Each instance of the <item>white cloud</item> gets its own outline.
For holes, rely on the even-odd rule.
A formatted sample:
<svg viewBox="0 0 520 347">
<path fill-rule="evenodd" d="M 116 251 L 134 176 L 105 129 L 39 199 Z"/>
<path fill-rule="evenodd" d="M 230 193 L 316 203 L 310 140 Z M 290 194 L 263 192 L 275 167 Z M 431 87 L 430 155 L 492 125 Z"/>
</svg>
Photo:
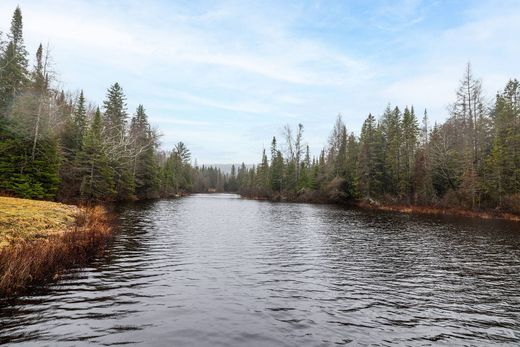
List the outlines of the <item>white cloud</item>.
<svg viewBox="0 0 520 347">
<path fill-rule="evenodd" d="M 170 144 L 182 139 L 192 146 L 195 158 L 215 163 L 215 149 L 221 149 L 220 162 L 240 160 L 257 161 L 259 148 L 289 119 L 292 123 L 302 122 L 307 130 L 306 135 L 316 154 L 325 141 L 335 116 L 342 112 L 349 128 L 358 131 L 367 113 L 380 114 L 387 102 L 402 106 L 413 103 L 417 110 L 427 107 L 433 117 L 443 121 L 466 62 L 471 59 L 477 76 L 481 76 L 488 95 L 503 87 L 507 78 L 520 75 L 518 35 L 520 31 L 520 6 L 516 1 L 496 3 L 472 2 L 460 13 L 445 13 L 446 23 L 430 23 L 431 9 L 441 9 L 454 4 L 413 0 L 392 1 L 384 0 L 369 4 L 362 3 L 363 10 L 356 12 L 352 3 L 258 2 L 179 3 L 154 1 L 143 3 L 136 0 L 124 2 L 48 0 L 44 2 L 25 0 L 20 2 L 23 11 L 27 47 L 32 53 L 40 41 L 50 43 L 57 70 L 65 87 L 75 90 L 83 88 L 87 96 L 99 104 L 109 84 L 119 80 L 127 93 L 130 111 L 143 102 L 153 124 L 163 130 L 163 143 Z M 3 0 L 0 4 L 0 30 L 7 30 L 17 0 Z"/>
</svg>

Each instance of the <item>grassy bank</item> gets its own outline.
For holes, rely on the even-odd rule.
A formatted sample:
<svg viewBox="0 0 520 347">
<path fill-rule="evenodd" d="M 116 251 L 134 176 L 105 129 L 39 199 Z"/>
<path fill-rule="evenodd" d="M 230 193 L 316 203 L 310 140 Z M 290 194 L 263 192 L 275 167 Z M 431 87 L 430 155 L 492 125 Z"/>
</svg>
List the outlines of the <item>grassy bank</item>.
<svg viewBox="0 0 520 347">
<path fill-rule="evenodd" d="M 11 295 L 23 292 L 31 285 L 55 279 L 60 273 L 69 268 L 86 264 L 91 258 L 103 250 L 112 233 L 112 229 L 108 213 L 103 207 L 85 208 L 50 202 L 0 197 L 0 295 Z"/>
<path fill-rule="evenodd" d="M 500 219 L 514 221 L 520 221 L 520 215 L 500 211 L 490 210 L 472 210 L 457 208 L 448 208 L 432 206 L 401 205 L 394 205 L 374 203 L 363 201 L 356 204 L 359 208 L 406 213 L 419 214 L 442 215 L 487 219 Z"/>
</svg>

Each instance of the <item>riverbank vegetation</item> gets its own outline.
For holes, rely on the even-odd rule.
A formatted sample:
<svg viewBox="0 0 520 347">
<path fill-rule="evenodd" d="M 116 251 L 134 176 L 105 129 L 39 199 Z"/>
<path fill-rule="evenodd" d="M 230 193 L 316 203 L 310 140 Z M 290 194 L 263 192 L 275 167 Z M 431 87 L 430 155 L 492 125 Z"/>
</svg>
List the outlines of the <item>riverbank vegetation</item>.
<svg viewBox="0 0 520 347">
<path fill-rule="evenodd" d="M 371 114 L 367 116 L 359 136 L 348 130 L 341 116 L 338 117 L 329 138 L 327 147 L 323 149 L 318 157 L 312 157 L 303 140 L 303 125 L 299 124 L 296 130 L 286 127 L 284 133 L 284 151 L 280 150 L 277 138 L 273 137 L 270 150 L 270 159 L 264 148 L 260 163 L 254 168 L 248 169 L 243 165 L 227 179 L 226 185 L 249 197 L 279 200 L 321 202 L 354 203 L 367 207 L 389 209 L 406 206 L 423 206 L 439 212 L 458 209 L 469 211 L 495 211 L 491 215 L 506 213 L 520 214 L 520 85 L 518 80 L 514 79 L 507 82 L 503 90 L 489 103 L 482 93 L 481 81 L 473 77 L 470 64 L 468 64 L 450 108 L 449 118 L 443 123 L 430 124 L 426 109 L 420 121 L 413 106 L 406 106 L 402 109 L 388 105 L 381 116 L 377 118 Z"/>
<path fill-rule="evenodd" d="M 93 257 L 103 252 L 105 246 L 112 236 L 112 225 L 108 211 L 100 206 L 93 208 L 81 208 L 52 202 L 0 197 L 0 295 L 9 295 L 21 293 L 31 285 L 40 283 L 57 278 L 64 270 L 85 264 Z"/>
</svg>

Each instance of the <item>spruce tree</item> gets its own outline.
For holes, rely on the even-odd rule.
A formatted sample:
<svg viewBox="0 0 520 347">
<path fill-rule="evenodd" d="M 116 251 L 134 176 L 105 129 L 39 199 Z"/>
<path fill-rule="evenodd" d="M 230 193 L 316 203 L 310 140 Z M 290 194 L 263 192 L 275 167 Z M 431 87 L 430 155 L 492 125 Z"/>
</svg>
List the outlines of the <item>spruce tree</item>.
<svg viewBox="0 0 520 347">
<path fill-rule="evenodd" d="M 46 57 L 43 56 L 44 52 L 42 44 L 40 44 L 37 50 L 36 55 L 36 65 L 34 66 L 32 74 L 33 88 L 36 94 L 40 95 L 47 91 L 49 87 L 48 83 L 47 66 Z"/>
<path fill-rule="evenodd" d="M 271 144 L 271 159 L 270 182 L 270 187 L 272 191 L 280 192 L 282 189 L 284 165 L 283 161 L 283 156 L 281 152 L 277 148 L 277 142 L 276 137 L 273 137 Z"/>
<path fill-rule="evenodd" d="M 389 104 L 381 120 L 381 128 L 384 151 L 384 191 L 395 196 L 396 196 L 400 190 L 401 182 L 400 171 L 401 173 L 401 143 L 402 139 L 401 118 L 401 113 L 398 107 L 396 107 L 392 110 Z"/>
<path fill-rule="evenodd" d="M 111 142 L 118 143 L 124 142 L 126 131 L 126 127 L 128 115 L 126 105 L 126 97 L 120 85 L 116 82 L 108 89 L 105 101 L 103 102 L 104 112 L 104 126 L 106 130 L 106 135 Z"/>
<path fill-rule="evenodd" d="M 24 46 L 22 16 L 21 10 L 18 6 L 14 12 L 11 23 L 10 31 L 8 35 L 8 42 L 4 52 L 0 60 L 0 117 L 6 115 L 11 107 L 15 97 L 23 91 L 29 80 L 28 73 L 28 54 Z"/>
<path fill-rule="evenodd" d="M 401 163 L 402 172 L 400 176 L 401 178 L 401 183 L 400 192 L 409 204 L 412 201 L 415 190 L 415 182 L 414 177 L 416 154 L 418 144 L 419 128 L 417 119 L 412 105 L 411 111 L 407 106 L 404 111 L 401 128 L 402 128 Z"/>
<path fill-rule="evenodd" d="M 520 83 L 517 79 L 509 81 L 503 91 L 497 95 L 493 115 L 493 131 L 492 150 L 487 159 L 486 182 L 488 193 L 498 206 L 503 206 L 506 195 L 520 194 Z"/>
<path fill-rule="evenodd" d="M 117 82 L 108 89 L 105 101 L 103 102 L 104 114 L 103 121 L 105 142 L 110 145 L 111 151 L 109 158 L 110 164 L 115 170 L 115 185 L 117 193 L 118 200 L 127 200 L 133 197 L 135 190 L 135 185 L 133 179 L 133 156 L 131 152 L 131 147 L 128 142 L 127 131 L 127 120 L 128 116 L 126 106 L 126 98 L 120 85 Z"/>
<path fill-rule="evenodd" d="M 79 163 L 81 170 L 81 197 L 85 200 L 111 200 L 115 198 L 116 194 L 114 182 L 114 171 L 110 166 L 109 161 L 104 151 L 102 132 L 102 117 L 99 108 L 95 112 L 92 122 L 83 139 L 82 148 L 79 157 Z"/>
<path fill-rule="evenodd" d="M 129 134 L 132 147 L 133 147 L 133 180 L 135 183 L 135 187 L 138 198 L 149 198 L 156 197 L 158 193 L 158 187 L 159 183 L 158 172 L 155 153 L 156 147 L 155 135 L 151 129 L 143 106 L 139 105 L 134 116 L 131 121 L 130 132 Z"/>
<path fill-rule="evenodd" d="M 363 196 L 369 198 L 376 196 L 378 194 L 380 187 L 378 177 L 379 179 L 378 165 L 378 132 L 375 118 L 370 114 L 369 114 L 362 127 L 360 139 L 360 147 L 358 168 L 359 186 L 360 191 Z"/>
</svg>

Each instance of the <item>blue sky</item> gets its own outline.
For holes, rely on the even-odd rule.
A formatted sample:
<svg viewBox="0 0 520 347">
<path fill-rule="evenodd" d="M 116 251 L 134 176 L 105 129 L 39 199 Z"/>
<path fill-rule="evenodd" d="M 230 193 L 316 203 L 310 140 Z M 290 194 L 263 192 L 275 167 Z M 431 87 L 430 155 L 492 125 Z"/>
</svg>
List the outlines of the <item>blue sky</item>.
<svg viewBox="0 0 520 347">
<path fill-rule="evenodd" d="M 263 147 L 268 147 L 273 135 L 280 136 L 284 125 L 304 123 L 306 140 L 315 154 L 323 147 L 337 114 L 341 112 L 349 130 L 358 133 L 364 119 L 369 112 L 379 116 L 388 103 L 402 107 L 413 104 L 419 114 L 427 107 L 432 122 L 444 120 L 467 61 L 471 61 L 476 76 L 482 78 L 485 93 L 490 98 L 512 77 L 520 77 L 520 1 L 422 1 L 418 0 L 358 1 L 140 1 L 77 0 L 18 1 L 2 0 L 0 4 L 0 30 L 6 32 L 12 12 L 18 3 L 22 7 L 26 46 L 33 54 L 39 42 L 49 44 L 59 83 L 69 91 L 83 89 L 90 102 L 100 104 L 109 85 L 118 80 L 126 92 L 131 113 L 139 103 L 144 104 L 151 122 L 162 134 L 162 147 L 171 148 L 178 140 L 186 143 L 199 163 L 257 162 Z"/>
</svg>

